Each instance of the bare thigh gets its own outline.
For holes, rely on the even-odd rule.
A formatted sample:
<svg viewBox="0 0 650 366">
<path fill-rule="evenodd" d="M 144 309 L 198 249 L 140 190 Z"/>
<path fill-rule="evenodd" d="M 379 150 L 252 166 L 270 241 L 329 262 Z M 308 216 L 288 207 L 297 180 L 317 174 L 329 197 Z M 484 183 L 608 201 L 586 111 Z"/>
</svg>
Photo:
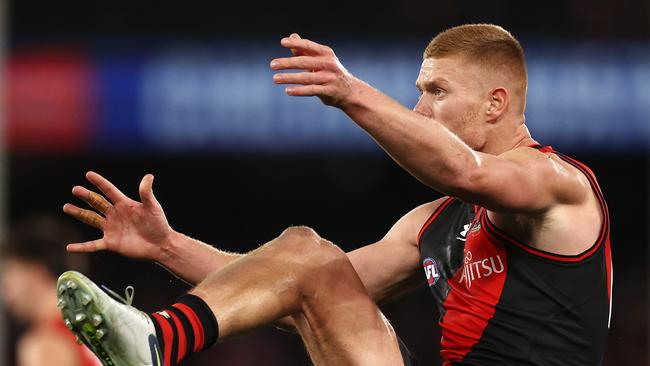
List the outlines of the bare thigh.
<svg viewBox="0 0 650 366">
<path fill-rule="evenodd" d="M 328 272 L 318 274 L 327 278 L 314 279 L 313 283 L 322 283 L 311 290 L 307 290 L 302 305 L 302 311 L 293 315 L 295 325 L 304 342 L 312 360 L 316 366 L 331 365 L 377 366 L 384 365 L 389 366 L 402 365 L 403 361 L 394 330 L 367 292 L 356 272 L 344 254 L 341 261 Z"/>
<path fill-rule="evenodd" d="M 212 274 L 191 292 L 207 302 L 219 322 L 220 341 L 275 322 L 289 316 L 305 343 L 313 362 L 317 365 L 393 366 L 403 364 L 395 332 L 371 298 L 345 253 L 335 245 L 317 235 L 313 230 L 303 227 L 292 227 L 284 231 L 279 237 Z"/>
</svg>

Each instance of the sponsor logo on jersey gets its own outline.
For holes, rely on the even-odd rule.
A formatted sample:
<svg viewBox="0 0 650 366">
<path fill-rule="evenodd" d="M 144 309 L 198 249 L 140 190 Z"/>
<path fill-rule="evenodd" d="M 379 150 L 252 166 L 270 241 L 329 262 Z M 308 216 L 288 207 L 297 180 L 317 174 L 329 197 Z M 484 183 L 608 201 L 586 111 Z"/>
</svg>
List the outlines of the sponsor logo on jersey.
<svg viewBox="0 0 650 366">
<path fill-rule="evenodd" d="M 432 258 L 426 258 L 423 262 L 423 266 L 429 286 L 434 286 L 440 278 L 440 274 L 437 267 L 436 261 Z"/>
<path fill-rule="evenodd" d="M 500 255 L 496 255 L 486 258 L 473 258 L 473 255 L 471 251 L 467 250 L 465 254 L 464 264 L 459 283 L 465 283 L 466 288 L 470 289 L 473 281 L 492 276 L 492 275 L 504 272 L 504 265 Z"/>
</svg>

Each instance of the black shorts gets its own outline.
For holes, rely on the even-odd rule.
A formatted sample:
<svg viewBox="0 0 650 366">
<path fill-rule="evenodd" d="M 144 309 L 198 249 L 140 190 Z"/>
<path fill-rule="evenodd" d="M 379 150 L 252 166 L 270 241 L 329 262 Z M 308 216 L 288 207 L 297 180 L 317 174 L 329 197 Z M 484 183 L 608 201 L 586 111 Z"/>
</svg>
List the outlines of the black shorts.
<svg viewBox="0 0 650 366">
<path fill-rule="evenodd" d="M 399 346 L 402 356 L 404 362 L 404 366 L 418 366 L 419 364 L 416 358 L 415 357 L 409 350 L 399 337 L 397 337 Z"/>
</svg>

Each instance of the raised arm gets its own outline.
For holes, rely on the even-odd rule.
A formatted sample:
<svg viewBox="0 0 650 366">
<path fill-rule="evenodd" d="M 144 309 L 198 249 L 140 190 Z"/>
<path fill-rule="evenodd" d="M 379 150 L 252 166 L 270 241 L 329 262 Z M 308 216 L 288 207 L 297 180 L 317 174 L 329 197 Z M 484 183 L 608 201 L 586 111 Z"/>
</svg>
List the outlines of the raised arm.
<svg viewBox="0 0 650 366">
<path fill-rule="evenodd" d="M 498 156 L 473 150 L 439 122 L 407 109 L 384 94 L 364 83 L 354 82 L 354 88 L 359 90 L 341 107 L 357 124 L 368 132 L 396 162 L 425 184 L 446 195 L 457 197 L 466 202 L 477 204 L 492 211 L 505 213 L 518 212 L 538 212 L 546 210 L 559 203 L 580 203 L 585 197 L 590 188 L 583 176 L 560 161 L 552 159 L 547 155 L 529 147 L 522 147 L 508 151 Z"/>
<path fill-rule="evenodd" d="M 317 96 L 326 104 L 338 107 L 373 137 L 384 150 L 400 165 L 421 181 L 440 192 L 487 208 L 497 212 L 540 212 L 558 203 L 577 203 L 584 199 L 589 188 L 579 173 L 535 150 L 525 147 L 497 156 L 475 151 L 435 119 L 410 110 L 352 75 L 341 64 L 331 48 L 293 35 L 281 40 L 281 45 L 301 55 L 271 61 L 271 69 L 278 71 L 299 69 L 303 72 L 274 74 L 273 81 L 279 84 L 291 84 L 286 89 L 287 94 L 294 96 Z M 507 91 L 499 89 L 495 94 L 495 98 L 506 98 Z M 505 108 L 507 101 L 503 99 L 496 102 L 496 108 Z"/>
</svg>

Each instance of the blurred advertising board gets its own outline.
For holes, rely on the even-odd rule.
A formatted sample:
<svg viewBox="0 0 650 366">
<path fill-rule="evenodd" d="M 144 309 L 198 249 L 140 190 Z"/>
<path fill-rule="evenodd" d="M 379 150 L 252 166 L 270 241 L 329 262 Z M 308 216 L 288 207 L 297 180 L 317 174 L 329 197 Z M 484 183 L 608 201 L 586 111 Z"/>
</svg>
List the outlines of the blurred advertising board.
<svg viewBox="0 0 650 366">
<path fill-rule="evenodd" d="M 339 110 L 323 106 L 316 98 L 292 98 L 285 95 L 282 87 L 272 84 L 268 61 L 284 54 L 275 41 L 242 41 L 238 42 L 184 43 L 161 46 L 137 47 L 96 46 L 83 48 L 25 46 L 14 51 L 8 64 L 8 137 L 12 151 L 169 152 L 216 153 L 279 153 L 378 152 L 376 145 Z M 527 52 L 529 75 L 528 126 L 540 141 L 565 150 L 637 152 L 650 150 L 650 64 L 648 47 L 643 42 L 577 43 L 523 42 Z M 410 107 L 416 103 L 418 95 L 414 84 L 421 60 L 421 44 L 414 42 L 351 41 L 333 45 L 348 70 Z"/>
</svg>

